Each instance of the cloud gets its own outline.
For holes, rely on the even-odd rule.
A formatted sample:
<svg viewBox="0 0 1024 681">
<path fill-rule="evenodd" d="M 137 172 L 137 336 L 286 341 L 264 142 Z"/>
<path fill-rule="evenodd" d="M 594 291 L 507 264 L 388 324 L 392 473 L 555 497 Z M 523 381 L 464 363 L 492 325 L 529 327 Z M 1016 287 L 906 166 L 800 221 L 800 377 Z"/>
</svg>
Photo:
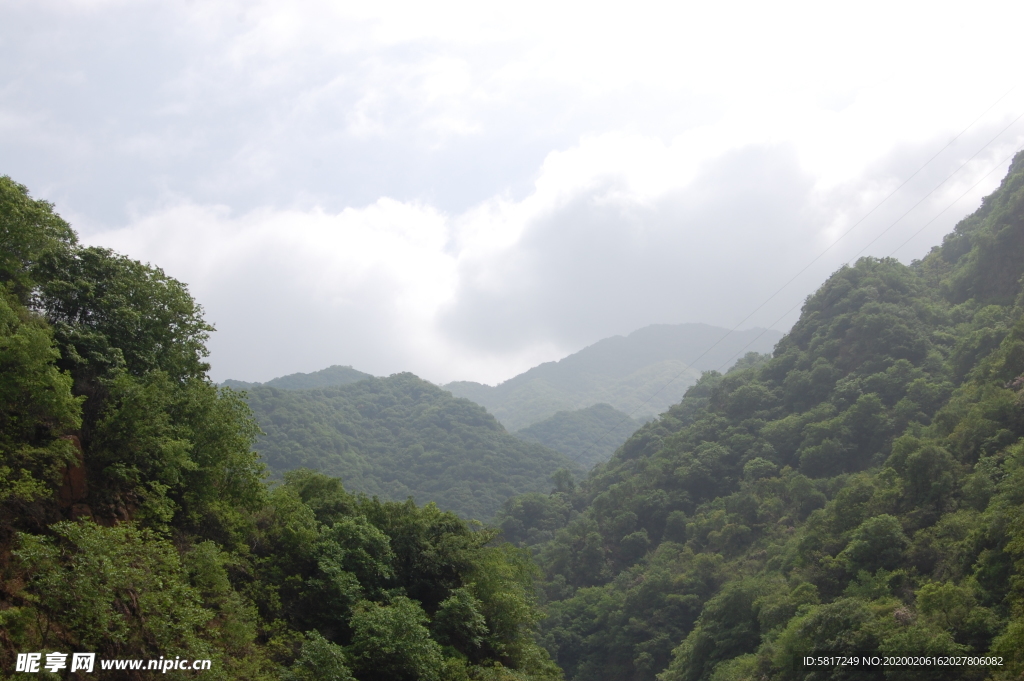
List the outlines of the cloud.
<svg viewBox="0 0 1024 681">
<path fill-rule="evenodd" d="M 188 283 L 219 330 L 211 344 L 215 377 L 255 380 L 342 363 L 380 375 L 408 369 L 440 383 L 461 378 L 496 382 L 543 361 L 561 357 L 599 339 L 654 323 L 700 321 L 722 325 L 787 327 L 795 318 L 795 308 L 830 272 L 868 245 L 868 254 L 884 255 L 910 233 L 905 227 L 871 243 L 923 193 L 897 197 L 829 251 L 825 251 L 878 194 L 877 180 L 823 189 L 802 166 L 794 145 L 751 145 L 694 164 L 693 149 L 684 139 L 675 144 L 613 135 L 586 139 L 576 146 L 551 154 L 541 167 L 532 192 L 521 199 L 496 196 L 460 213 L 446 213 L 428 204 L 383 198 L 363 207 L 339 211 L 259 209 L 238 215 L 227 208 L 183 203 L 140 216 L 122 229 L 94 233 L 87 239 L 162 265 L 171 274 Z M 936 214 L 982 174 L 982 164 L 969 166 L 913 211 L 915 228 Z M 921 182 L 939 181 L 963 160 L 952 152 L 923 174 Z M 929 241 L 907 255 L 921 254 L 970 204 L 936 222 Z M 907 168 L 904 156 L 920 158 L 926 149 L 903 149 L 881 165 L 895 172 Z M 1002 167 L 969 197 L 974 202 L 1001 177 Z M 786 287 L 792 276 L 810 263 L 810 268 Z M 982 159 L 994 168 L 991 152 Z"/>
<path fill-rule="evenodd" d="M 996 184 L 1002 169 L 970 188 L 1024 139 L 1024 123 L 1015 125 L 943 186 L 942 181 L 1024 110 L 1024 89 L 1006 92 L 1018 78 L 1017 31 L 1024 7 L 975 2 L 968 14 L 922 3 L 552 3 L 240 1 L 208 2 L 41 1 L 7 3 L 0 38 L 7 56 L 0 67 L 0 169 L 56 204 L 90 243 L 101 243 L 160 265 L 190 285 L 220 330 L 212 340 L 214 376 L 258 380 L 342 362 L 377 374 L 409 369 L 440 382 L 462 377 L 494 381 L 607 336 L 659 321 L 788 326 L 801 300 L 840 264 L 862 252 L 886 256 L 924 226 L 898 256 L 917 258 Z M 973 127 L 879 208 L 875 207 L 975 118 Z M 854 231 L 815 261 L 828 245 L 855 225 Z M 808 267 L 762 308 L 758 306 Z"/>
</svg>

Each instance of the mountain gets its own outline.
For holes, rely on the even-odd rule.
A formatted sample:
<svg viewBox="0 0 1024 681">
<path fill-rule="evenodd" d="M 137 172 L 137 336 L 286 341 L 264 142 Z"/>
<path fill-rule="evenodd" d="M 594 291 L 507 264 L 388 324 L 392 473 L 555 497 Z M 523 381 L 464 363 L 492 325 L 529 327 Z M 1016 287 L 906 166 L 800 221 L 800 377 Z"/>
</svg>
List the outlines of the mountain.
<svg viewBox="0 0 1024 681">
<path fill-rule="evenodd" d="M 354 383 L 311 390 L 286 390 L 265 386 L 249 389 L 246 398 L 263 432 L 256 447 L 272 472 L 279 473 L 305 467 L 342 479 L 348 489 L 393 500 L 413 497 L 418 504 L 433 502 L 466 518 L 490 519 L 506 499 L 522 492 L 550 490 L 552 473 L 563 467 L 579 472 L 580 467 L 563 454 L 512 436 L 482 407 L 405 372 L 385 378 L 368 377 Z"/>
<path fill-rule="evenodd" d="M 571 681 L 689 681 L 833 679 L 1021 679 L 1024 672 L 1024 155 L 1018 153 L 1000 187 L 922 260 L 907 266 L 894 259 L 865 258 L 834 273 L 805 303 L 799 320 L 770 356 L 746 362 L 728 373 L 708 372 L 666 414 L 642 427 L 579 485 L 511 499 L 497 519 L 506 538 L 530 548 L 541 567 L 545 611 L 540 639 Z M 923 666 L 805 664 L 820 656 L 931 656 Z"/>
<path fill-rule="evenodd" d="M 517 431 L 539 422 L 561 411 L 572 411 L 604 403 L 641 420 L 652 418 L 680 400 L 686 389 L 698 379 L 702 371 L 731 366 L 737 358 L 748 352 L 769 352 L 783 334 L 772 330 L 754 329 L 730 333 L 725 329 L 703 324 L 650 325 L 625 336 L 607 338 L 558 361 L 541 364 L 496 386 L 464 381 L 449 383 L 443 387 L 456 395 L 484 405 L 509 431 Z"/>
<path fill-rule="evenodd" d="M 297 373 L 275 378 L 265 383 L 247 382 L 230 379 L 224 381 L 220 386 L 229 387 L 236 390 L 248 390 L 262 386 L 287 390 L 299 390 L 344 385 L 366 379 L 373 376 L 354 369 L 350 366 L 334 365 L 325 369 L 310 373 Z"/>
<path fill-rule="evenodd" d="M 49 203 L 31 198 L 26 188 L 0 175 L 0 623 L 0 677 L 10 679 L 17 668 L 49 678 L 112 679 L 144 678 L 138 671 L 104 671 L 133 660 L 162 660 L 161 679 L 195 678 L 192 660 L 205 680 L 339 681 L 512 679 L 558 681 L 562 674 L 533 638 L 538 615 L 529 556 L 495 539 L 495 533 L 430 504 L 374 499 L 345 490 L 340 481 L 309 470 L 289 472 L 269 486 L 253 445 L 259 431 L 240 392 L 213 385 L 204 361 L 210 327 L 185 286 L 154 267 L 100 248 L 83 246 Z M 270 432 L 281 432 L 308 415 L 314 439 L 341 431 L 334 443 L 370 476 L 381 459 L 415 468 L 450 464 L 476 509 L 486 508 L 496 484 L 536 489 L 547 470 L 565 457 L 512 438 L 482 409 L 407 375 L 322 389 L 330 399 L 318 402 L 311 392 L 257 386 L 253 393 L 276 406 Z M 91 654 L 88 671 L 73 668 L 80 652 Z M 408 462 L 388 446 L 411 446 Z"/>
<path fill-rule="evenodd" d="M 554 416 L 513 433 L 518 438 L 539 444 L 562 453 L 583 467 L 588 469 L 598 463 L 607 461 L 615 450 L 635 431 L 644 424 L 606 404 L 598 404 L 581 410 L 557 412 Z"/>
</svg>

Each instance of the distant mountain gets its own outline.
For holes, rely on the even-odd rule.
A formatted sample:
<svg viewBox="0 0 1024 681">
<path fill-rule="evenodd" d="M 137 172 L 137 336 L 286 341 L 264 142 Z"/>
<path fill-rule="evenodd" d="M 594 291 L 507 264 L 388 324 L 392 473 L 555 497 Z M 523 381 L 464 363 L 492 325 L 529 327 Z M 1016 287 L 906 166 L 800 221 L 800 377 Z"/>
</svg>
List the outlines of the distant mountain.
<svg viewBox="0 0 1024 681">
<path fill-rule="evenodd" d="M 496 386 L 464 381 L 453 382 L 443 386 L 446 390 L 484 406 L 511 431 L 521 430 L 563 411 L 572 411 L 604 403 L 641 420 L 652 418 L 680 401 L 687 388 L 695 383 L 702 371 L 723 368 L 747 352 L 770 353 L 783 334 L 774 330 L 754 329 L 729 333 L 727 329 L 701 324 L 650 325 L 625 336 L 607 338 L 559 361 L 541 364 Z"/>
<path fill-rule="evenodd" d="M 325 369 L 310 373 L 296 373 L 272 379 L 266 383 L 238 381 L 231 379 L 226 380 L 220 385 L 239 390 L 248 390 L 258 387 L 271 387 L 286 390 L 299 390 L 344 385 L 371 378 L 372 375 L 356 370 L 349 366 L 334 365 Z"/>
<path fill-rule="evenodd" d="M 596 464 L 610 459 L 615 450 L 643 425 L 642 421 L 635 420 L 607 404 L 598 404 L 580 410 L 559 412 L 550 418 L 518 431 L 514 434 L 521 439 L 543 445 L 560 452 L 584 467 L 589 469 Z"/>
<path fill-rule="evenodd" d="M 896 259 L 865 257 L 836 271 L 803 305 L 800 317 L 769 359 L 753 357 L 727 374 L 709 373 L 663 416 L 644 426 L 578 486 L 512 499 L 498 521 L 505 537 L 529 549 L 541 567 L 545 614 L 538 637 L 570 681 L 711 681 L 823 679 L 1024 679 L 1024 312 L 1024 152 L 1018 152 L 999 188 L 924 257 L 906 266 Z M 849 655 L 987 656 L 1000 667 L 914 670 L 803 665 L 812 651 Z"/>
<path fill-rule="evenodd" d="M 581 467 L 559 452 L 513 437 L 485 409 L 406 372 L 385 378 L 368 377 L 357 382 L 310 390 L 285 390 L 267 385 L 248 388 L 248 401 L 264 434 L 256 446 L 273 473 L 305 467 L 341 478 L 346 489 L 399 501 L 412 496 L 417 504 L 436 502 L 442 509 L 455 511 L 464 517 L 485 520 L 492 518 L 505 500 L 519 493 L 551 491 L 550 475 L 562 467 L 581 473 Z"/>
</svg>

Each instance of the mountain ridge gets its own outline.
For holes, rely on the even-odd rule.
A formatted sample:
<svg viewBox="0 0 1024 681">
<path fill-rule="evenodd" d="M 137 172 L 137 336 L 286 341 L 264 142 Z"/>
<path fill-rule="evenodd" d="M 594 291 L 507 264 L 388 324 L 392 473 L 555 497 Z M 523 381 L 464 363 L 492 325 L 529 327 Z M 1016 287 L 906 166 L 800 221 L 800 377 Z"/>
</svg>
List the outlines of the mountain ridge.
<svg viewBox="0 0 1024 681">
<path fill-rule="evenodd" d="M 482 404 L 511 431 L 518 431 L 562 411 L 572 411 L 604 403 L 642 420 L 655 416 L 680 400 L 686 388 L 694 383 L 703 371 L 730 365 L 747 351 L 768 352 L 783 335 L 777 331 L 757 328 L 734 332 L 702 323 L 648 325 L 627 335 L 605 338 L 560 360 L 541 364 L 494 386 L 468 381 L 456 381 L 441 386 L 455 394 Z"/>
<path fill-rule="evenodd" d="M 288 390 L 297 390 L 327 387 L 347 384 L 374 377 L 372 375 L 356 370 L 350 365 L 333 365 L 324 369 L 313 372 L 305 373 L 300 372 L 277 377 L 265 382 L 250 382 L 228 379 L 220 383 L 220 387 L 229 387 L 236 390 L 247 390 L 259 387 L 269 387 Z"/>
<path fill-rule="evenodd" d="M 563 467 L 581 473 L 581 468 L 559 452 L 512 436 L 481 406 L 452 394 L 408 372 L 381 378 L 371 377 L 343 385 L 299 390 L 262 386 L 246 391 L 246 399 L 264 433 L 257 442 L 257 449 L 275 476 L 303 467 L 341 478 L 347 489 L 400 502 L 411 496 L 417 504 L 433 502 L 464 517 L 482 520 L 490 519 L 506 499 L 519 493 L 551 489 L 550 476 Z"/>
</svg>

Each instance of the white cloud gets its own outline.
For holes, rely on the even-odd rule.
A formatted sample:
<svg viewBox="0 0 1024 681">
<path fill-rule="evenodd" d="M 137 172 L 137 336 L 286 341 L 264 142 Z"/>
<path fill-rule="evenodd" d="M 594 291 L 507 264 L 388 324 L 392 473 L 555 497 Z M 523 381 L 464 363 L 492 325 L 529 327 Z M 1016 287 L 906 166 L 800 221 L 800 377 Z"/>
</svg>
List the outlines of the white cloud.
<svg viewBox="0 0 1024 681">
<path fill-rule="evenodd" d="M 497 196 L 458 214 L 445 214 L 430 205 L 382 198 L 366 207 L 339 211 L 261 209 L 238 215 L 225 208 L 183 203 L 138 217 L 126 228 L 92 234 L 90 240 L 156 263 L 189 284 L 219 330 L 212 343 L 215 378 L 259 379 L 346 362 L 379 375 L 407 369 L 439 382 L 465 378 L 494 382 L 605 337 L 658 322 L 702 321 L 724 325 L 786 327 L 796 316 L 791 310 L 833 270 L 867 246 L 869 255 L 887 255 L 918 226 L 934 216 L 993 166 L 993 153 L 969 167 L 916 209 L 914 221 L 870 243 L 911 206 L 914 195 L 894 197 L 760 311 L 756 308 L 851 226 L 851 218 L 879 197 L 869 182 L 822 190 L 802 167 L 793 146 L 751 146 L 696 163 L 687 145 L 613 135 L 586 139 L 572 148 L 551 154 L 541 167 L 533 192 L 520 200 Z M 904 257 L 917 256 L 1002 177 L 1000 166 L 956 212 L 946 213 Z M 944 158 L 923 178 L 930 181 L 956 168 L 960 157 Z"/>
<path fill-rule="evenodd" d="M 0 66 L 0 169 L 52 201 L 92 241 L 159 264 L 190 285 L 220 329 L 212 344 L 215 376 L 256 379 L 343 362 L 380 374 L 409 368 L 434 379 L 498 379 L 607 335 L 655 322 L 698 321 L 734 325 L 855 223 L 1018 81 L 1018 37 L 1024 6 L 977 2 L 967 11 L 934 3 L 706 2 L 558 3 L 242 1 L 169 2 L 45 1 L 8 4 L 0 36 L 7 57 Z M 842 261 L 860 251 L 886 256 L 1024 140 L 1024 123 L 1012 128 L 874 244 L 868 244 L 1024 109 L 1024 87 L 1009 92 L 971 129 L 747 324 L 773 324 Z M 999 181 L 999 170 L 898 253 L 906 259 L 919 255 Z"/>
</svg>

